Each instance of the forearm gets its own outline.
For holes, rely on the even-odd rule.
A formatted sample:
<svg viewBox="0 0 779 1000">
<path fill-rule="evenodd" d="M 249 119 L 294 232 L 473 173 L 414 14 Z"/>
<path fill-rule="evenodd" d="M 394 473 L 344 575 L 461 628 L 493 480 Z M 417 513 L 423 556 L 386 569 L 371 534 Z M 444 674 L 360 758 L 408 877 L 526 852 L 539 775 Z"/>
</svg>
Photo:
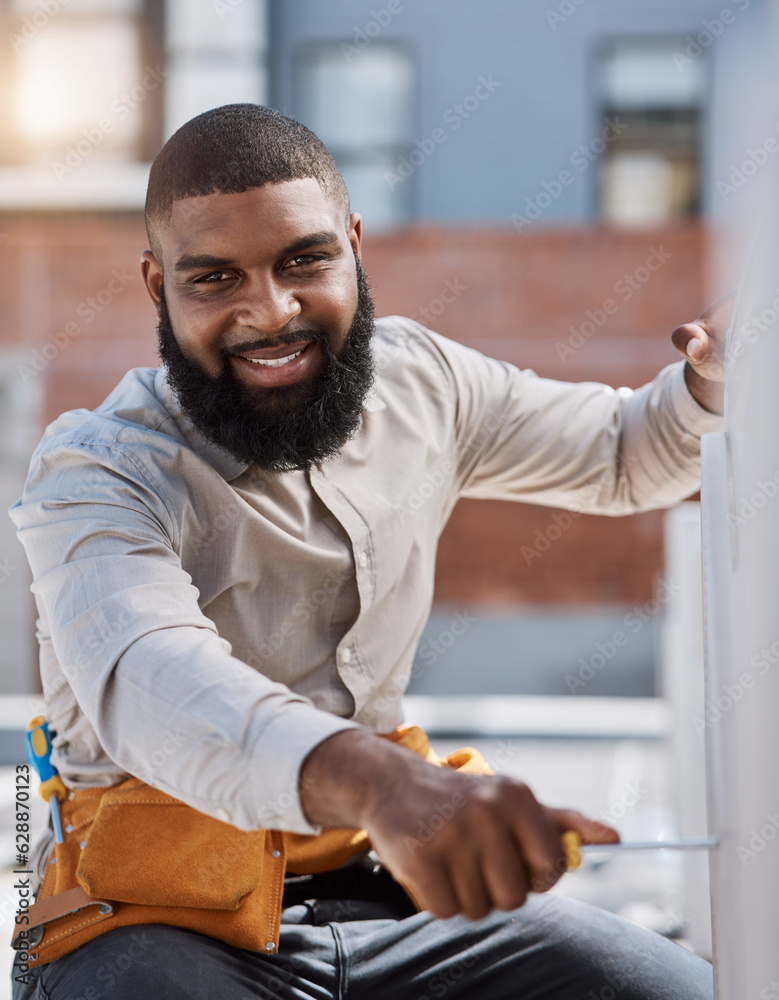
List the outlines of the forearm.
<svg viewBox="0 0 779 1000">
<path fill-rule="evenodd" d="M 410 768 L 418 777 L 430 770 L 431 766 L 407 750 L 361 729 L 333 734 L 313 749 L 304 762 L 300 772 L 300 804 L 310 824 L 331 827 L 363 827 L 378 800 L 392 796 L 407 777 Z"/>
</svg>

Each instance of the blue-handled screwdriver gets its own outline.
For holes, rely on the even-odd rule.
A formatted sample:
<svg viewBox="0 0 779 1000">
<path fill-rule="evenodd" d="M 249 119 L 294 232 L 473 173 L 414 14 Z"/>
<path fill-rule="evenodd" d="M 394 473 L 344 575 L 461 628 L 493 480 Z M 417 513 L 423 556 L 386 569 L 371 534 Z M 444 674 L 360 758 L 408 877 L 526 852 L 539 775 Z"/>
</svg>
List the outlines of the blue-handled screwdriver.
<svg viewBox="0 0 779 1000">
<path fill-rule="evenodd" d="M 26 756 L 30 764 L 39 776 L 41 782 L 39 791 L 42 798 L 50 804 L 56 843 L 64 843 L 60 802 L 65 798 L 67 791 L 57 770 L 51 763 L 52 744 L 48 724 L 44 716 L 35 716 L 28 725 L 25 735 Z"/>
</svg>

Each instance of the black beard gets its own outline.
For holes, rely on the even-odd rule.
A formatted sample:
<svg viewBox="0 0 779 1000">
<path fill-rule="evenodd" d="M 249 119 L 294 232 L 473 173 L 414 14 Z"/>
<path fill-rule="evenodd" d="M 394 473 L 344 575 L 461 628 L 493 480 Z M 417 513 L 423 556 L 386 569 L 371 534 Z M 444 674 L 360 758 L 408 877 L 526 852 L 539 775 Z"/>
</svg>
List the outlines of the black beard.
<svg viewBox="0 0 779 1000">
<path fill-rule="evenodd" d="M 161 287 L 158 331 L 160 356 L 167 369 L 168 381 L 183 411 L 202 434 L 240 462 L 272 473 L 305 469 L 336 454 L 359 427 L 363 403 L 374 381 L 374 362 L 371 343 L 374 331 L 374 305 L 361 264 L 357 261 L 358 305 L 344 345 L 338 356 L 334 355 L 326 332 L 314 328 L 290 333 L 285 342 L 292 343 L 308 337 L 318 342 L 322 356 L 318 369 L 299 384 L 251 389 L 238 380 L 232 369 L 228 351 L 222 351 L 224 363 L 219 376 L 210 376 L 182 352 L 173 330 Z"/>
</svg>

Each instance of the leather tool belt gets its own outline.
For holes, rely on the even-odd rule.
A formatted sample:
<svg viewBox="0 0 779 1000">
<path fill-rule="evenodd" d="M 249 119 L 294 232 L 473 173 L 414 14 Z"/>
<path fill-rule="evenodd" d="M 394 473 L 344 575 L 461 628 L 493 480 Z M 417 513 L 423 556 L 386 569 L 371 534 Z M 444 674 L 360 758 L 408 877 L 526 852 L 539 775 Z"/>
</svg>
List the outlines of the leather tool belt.
<svg viewBox="0 0 779 1000">
<path fill-rule="evenodd" d="M 244 831 L 207 815 L 133 777 L 111 787 L 72 790 L 62 804 L 64 842 L 53 846 L 35 903 L 27 911 L 28 923 L 14 926 L 13 948 L 26 952 L 30 968 L 47 963 L 117 927 L 154 923 L 178 926 L 221 940 L 232 946 L 273 955 L 278 947 L 281 907 L 298 900 L 291 879 L 284 900 L 286 873 L 318 877 L 320 882 L 299 881 L 309 899 L 325 891 L 329 899 L 349 890 L 349 877 L 331 871 L 371 847 L 364 830 L 329 829 L 314 837 L 271 830 Z M 431 749 L 425 733 L 417 727 L 404 726 L 387 736 L 433 763 L 475 773 L 490 773 L 478 751 L 467 748 L 440 760 Z M 334 877 L 320 885 L 324 871 Z"/>
</svg>

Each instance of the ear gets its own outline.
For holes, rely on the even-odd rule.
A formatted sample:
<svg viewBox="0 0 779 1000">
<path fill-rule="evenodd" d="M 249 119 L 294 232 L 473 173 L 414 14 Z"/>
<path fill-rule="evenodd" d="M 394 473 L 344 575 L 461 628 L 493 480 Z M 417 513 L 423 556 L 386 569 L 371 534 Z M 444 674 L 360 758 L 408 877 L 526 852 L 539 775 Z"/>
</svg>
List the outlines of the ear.
<svg viewBox="0 0 779 1000">
<path fill-rule="evenodd" d="M 351 213 L 349 219 L 348 238 L 356 257 L 361 260 L 360 252 L 362 236 L 361 217 L 360 213 Z"/>
<path fill-rule="evenodd" d="M 159 315 L 159 307 L 163 277 L 162 267 L 158 262 L 151 250 L 144 250 L 141 256 L 140 267 L 142 277 L 147 290 L 154 305 Z"/>
</svg>

